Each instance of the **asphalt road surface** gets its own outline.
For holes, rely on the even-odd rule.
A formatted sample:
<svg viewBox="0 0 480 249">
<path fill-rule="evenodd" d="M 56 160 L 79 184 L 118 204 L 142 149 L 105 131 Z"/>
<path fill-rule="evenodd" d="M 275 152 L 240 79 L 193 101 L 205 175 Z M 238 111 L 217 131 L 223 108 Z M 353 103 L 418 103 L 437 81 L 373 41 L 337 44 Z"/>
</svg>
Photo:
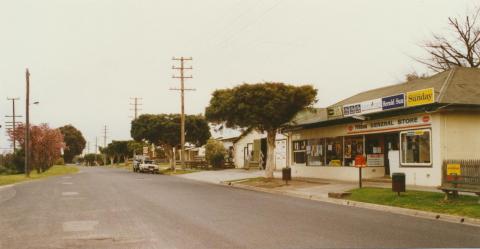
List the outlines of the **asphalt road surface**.
<svg viewBox="0 0 480 249">
<path fill-rule="evenodd" d="M 362 247 L 480 247 L 480 228 L 463 225 L 399 215 L 376 211 L 245 190 L 193 181 L 170 176 L 139 174 L 116 169 L 84 168 L 76 175 L 55 177 L 44 180 L 34 181 L 0 189 L 0 248 L 213 248 L 283 248 Z"/>
</svg>

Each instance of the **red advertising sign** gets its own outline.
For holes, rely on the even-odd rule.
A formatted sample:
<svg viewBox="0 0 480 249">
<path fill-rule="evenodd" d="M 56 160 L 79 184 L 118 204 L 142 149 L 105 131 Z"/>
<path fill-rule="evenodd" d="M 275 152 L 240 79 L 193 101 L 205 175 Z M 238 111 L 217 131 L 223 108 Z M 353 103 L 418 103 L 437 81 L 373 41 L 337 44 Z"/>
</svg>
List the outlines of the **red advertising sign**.
<svg viewBox="0 0 480 249">
<path fill-rule="evenodd" d="M 361 155 L 357 155 L 355 158 L 355 167 L 359 168 L 366 167 L 366 160 L 365 156 Z"/>
</svg>

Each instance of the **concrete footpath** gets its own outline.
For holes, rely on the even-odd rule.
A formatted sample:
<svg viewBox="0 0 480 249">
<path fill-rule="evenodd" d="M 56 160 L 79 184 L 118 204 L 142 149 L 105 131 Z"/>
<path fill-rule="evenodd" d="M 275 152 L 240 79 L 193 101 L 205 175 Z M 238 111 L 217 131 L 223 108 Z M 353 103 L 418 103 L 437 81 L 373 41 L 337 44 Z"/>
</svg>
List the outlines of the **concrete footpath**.
<svg viewBox="0 0 480 249">
<path fill-rule="evenodd" d="M 324 179 L 294 178 L 297 184 L 292 184 L 285 186 L 274 188 L 263 188 L 246 185 L 241 183 L 243 179 L 260 177 L 264 176 L 264 171 L 256 170 L 230 169 L 229 170 L 209 171 L 204 171 L 182 175 L 178 175 L 178 177 L 210 183 L 228 185 L 233 187 L 256 191 L 266 192 L 275 194 L 279 194 L 307 199 L 363 208 L 378 210 L 394 213 L 412 216 L 458 223 L 476 226 L 480 226 L 480 219 L 423 211 L 382 205 L 359 202 L 341 199 L 329 198 L 329 193 L 342 193 L 359 187 L 357 182 L 336 181 Z M 391 188 L 391 183 L 378 181 L 363 181 L 363 187 L 370 187 Z M 407 186 L 407 190 L 429 191 L 434 192 L 442 192 L 435 188 L 429 187 Z M 276 171 L 274 175 L 277 178 L 281 178 L 281 171 Z"/>
</svg>

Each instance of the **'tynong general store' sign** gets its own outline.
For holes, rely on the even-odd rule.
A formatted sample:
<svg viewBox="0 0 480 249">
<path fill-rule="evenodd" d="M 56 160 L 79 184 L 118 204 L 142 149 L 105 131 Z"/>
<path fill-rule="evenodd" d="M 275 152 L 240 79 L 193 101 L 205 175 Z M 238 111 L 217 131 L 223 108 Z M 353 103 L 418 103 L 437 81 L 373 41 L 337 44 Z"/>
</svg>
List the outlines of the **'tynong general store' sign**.
<svg viewBox="0 0 480 249">
<path fill-rule="evenodd" d="M 400 130 L 407 128 L 412 128 L 429 126 L 431 123 L 431 115 L 420 115 L 418 116 L 405 117 L 397 118 L 380 120 L 376 120 L 354 124 L 347 125 L 347 134 L 367 133 L 384 132 Z"/>
</svg>

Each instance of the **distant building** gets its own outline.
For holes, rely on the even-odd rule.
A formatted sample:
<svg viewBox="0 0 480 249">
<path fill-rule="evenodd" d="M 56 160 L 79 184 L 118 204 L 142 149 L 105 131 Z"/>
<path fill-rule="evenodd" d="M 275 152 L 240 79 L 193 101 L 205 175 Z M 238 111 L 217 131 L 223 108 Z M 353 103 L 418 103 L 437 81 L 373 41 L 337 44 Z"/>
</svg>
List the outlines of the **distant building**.
<svg viewBox="0 0 480 249">
<path fill-rule="evenodd" d="M 259 168 L 259 163 L 263 161 L 263 167 L 264 169 L 267 158 L 267 134 L 252 129 L 248 129 L 237 138 L 234 142 L 234 163 L 236 168 Z M 287 163 L 287 138 L 282 134 L 277 134 L 276 138 L 275 161 L 276 169 L 280 169 L 286 167 Z M 263 160 L 260 159 L 263 154 Z"/>
</svg>

